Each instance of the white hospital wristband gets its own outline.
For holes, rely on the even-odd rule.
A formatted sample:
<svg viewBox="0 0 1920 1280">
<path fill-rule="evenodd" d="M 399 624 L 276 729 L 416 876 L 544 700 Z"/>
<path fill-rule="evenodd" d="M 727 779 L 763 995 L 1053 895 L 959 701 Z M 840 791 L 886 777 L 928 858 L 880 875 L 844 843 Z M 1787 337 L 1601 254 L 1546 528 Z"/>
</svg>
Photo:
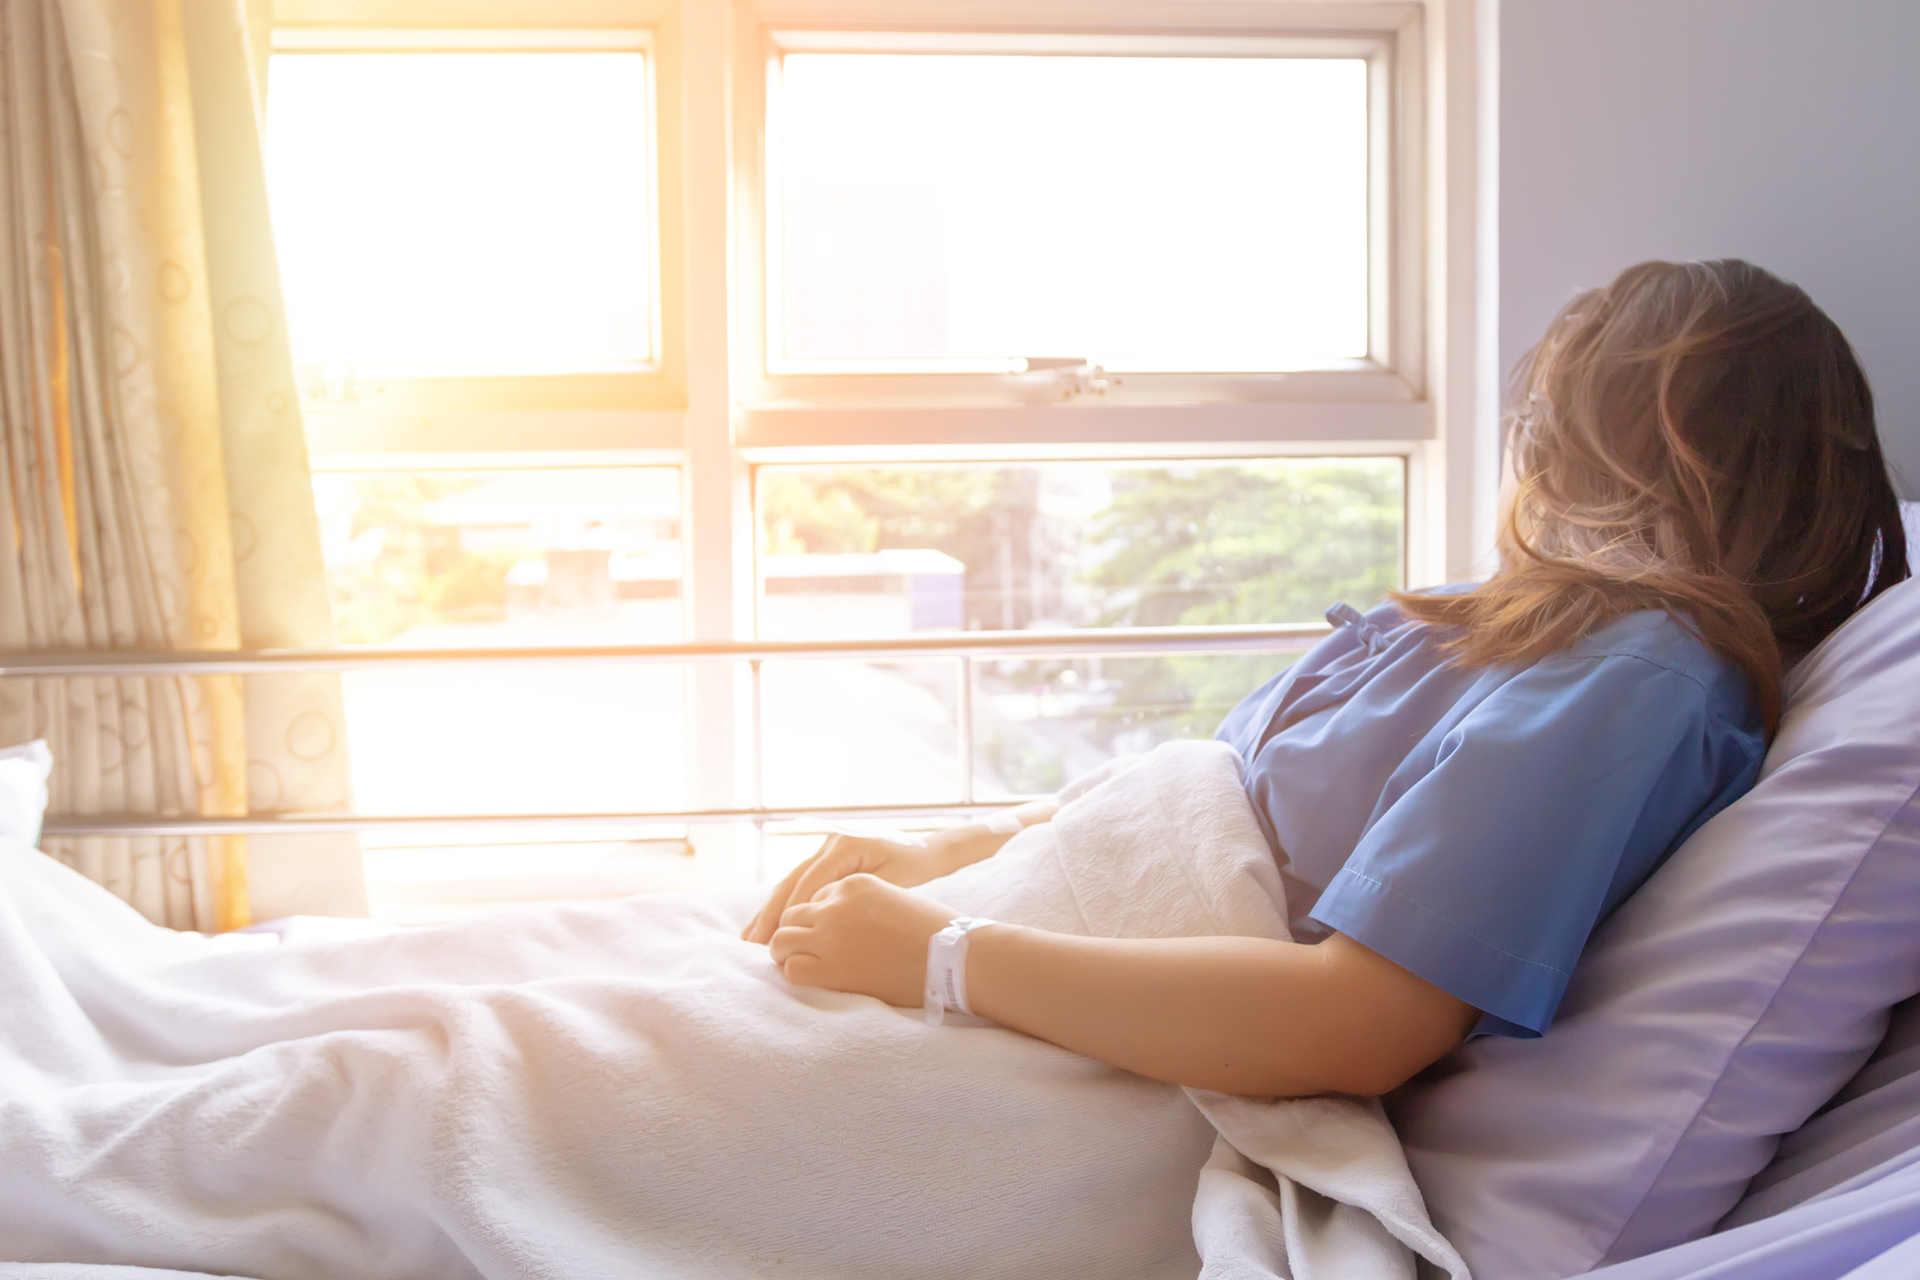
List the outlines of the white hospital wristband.
<svg viewBox="0 0 1920 1280">
<path fill-rule="evenodd" d="M 965 971 L 968 933 L 973 929 L 997 923 L 991 919 L 959 917 L 930 937 L 924 997 L 924 1013 L 929 1026 L 940 1026 L 948 1009 L 972 1015 L 966 994 Z"/>
</svg>

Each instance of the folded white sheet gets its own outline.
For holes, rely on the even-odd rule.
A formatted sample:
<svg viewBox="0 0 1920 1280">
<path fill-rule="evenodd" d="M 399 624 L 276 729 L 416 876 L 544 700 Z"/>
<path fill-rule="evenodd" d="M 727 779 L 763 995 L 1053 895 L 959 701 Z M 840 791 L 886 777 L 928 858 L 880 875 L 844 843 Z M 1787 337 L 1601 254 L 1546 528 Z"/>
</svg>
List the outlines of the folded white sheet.
<svg viewBox="0 0 1920 1280">
<path fill-rule="evenodd" d="M 162 932 L 62 866 L 16 843 L 0 853 L 0 1256 L 22 1262 L 114 1263 L 292 1280 L 308 1277 L 1173 1276 L 1206 1276 L 1411 1277 L 1416 1249 L 1459 1278 L 1466 1272 L 1427 1223 L 1404 1162 L 1375 1106 L 1340 1099 L 1276 1104 L 1197 1096 L 1241 1158 L 1183 1093 L 990 1025 L 928 1028 L 913 1010 L 787 985 L 763 951 L 736 938 L 758 894 L 659 896 L 602 908 L 543 908 L 449 929 L 269 948 Z M 1181 743 L 1067 806 L 1056 823 L 1024 833 L 995 859 L 928 888 L 959 910 L 1065 929 L 1112 934 L 1279 933 L 1278 885 L 1224 748 Z"/>
</svg>

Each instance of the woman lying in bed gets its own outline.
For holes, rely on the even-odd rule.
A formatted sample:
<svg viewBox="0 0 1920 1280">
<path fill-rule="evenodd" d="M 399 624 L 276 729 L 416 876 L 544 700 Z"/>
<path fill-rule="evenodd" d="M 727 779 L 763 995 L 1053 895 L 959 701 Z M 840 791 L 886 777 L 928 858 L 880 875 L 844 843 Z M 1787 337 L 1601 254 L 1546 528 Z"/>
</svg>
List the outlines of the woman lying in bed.
<svg viewBox="0 0 1920 1280">
<path fill-rule="evenodd" d="M 1515 373 L 1497 572 L 1478 586 L 1399 594 L 1367 615 L 1336 609 L 1334 636 L 1239 704 L 1218 731 L 1243 759 L 1245 786 L 1284 876 L 1297 943 L 1250 938 L 1104 939 L 968 920 L 910 889 L 994 854 L 1020 825 L 1049 821 L 1053 809 L 1036 804 L 914 844 L 838 836 L 781 882 L 747 930 L 797 984 L 872 995 L 894 1004 L 959 1008 L 1145 1076 L 1224 1092 L 1269 1095 L 1388 1092 L 1474 1033 L 1532 1037 L 1546 1030 L 1589 933 L 1695 829 L 1751 786 L 1782 710 L 1781 671 L 1875 595 L 1907 576 L 1904 535 L 1876 435 L 1869 387 L 1844 336 L 1801 290 L 1741 261 L 1641 265 L 1569 304 Z"/>
</svg>

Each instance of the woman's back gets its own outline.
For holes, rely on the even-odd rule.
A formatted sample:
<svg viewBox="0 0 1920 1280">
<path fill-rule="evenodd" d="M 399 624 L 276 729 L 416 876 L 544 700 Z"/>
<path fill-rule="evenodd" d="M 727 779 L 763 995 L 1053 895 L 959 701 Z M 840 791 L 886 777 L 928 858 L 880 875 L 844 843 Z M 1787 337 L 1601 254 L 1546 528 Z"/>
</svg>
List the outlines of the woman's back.
<svg viewBox="0 0 1920 1280">
<path fill-rule="evenodd" d="M 1545 1029 L 1587 935 L 1681 840 L 1752 785 L 1766 746 L 1747 680 L 1669 614 L 1651 609 L 1618 617 L 1568 648 L 1532 663 L 1473 668 L 1448 661 L 1446 628 L 1408 620 L 1389 602 L 1363 617 L 1344 607 L 1328 614 L 1339 626 L 1332 638 L 1239 704 L 1218 732 L 1245 760 L 1248 795 L 1283 866 L 1297 937 L 1342 932 L 1486 1012 L 1480 1030 L 1525 1035 Z"/>
</svg>

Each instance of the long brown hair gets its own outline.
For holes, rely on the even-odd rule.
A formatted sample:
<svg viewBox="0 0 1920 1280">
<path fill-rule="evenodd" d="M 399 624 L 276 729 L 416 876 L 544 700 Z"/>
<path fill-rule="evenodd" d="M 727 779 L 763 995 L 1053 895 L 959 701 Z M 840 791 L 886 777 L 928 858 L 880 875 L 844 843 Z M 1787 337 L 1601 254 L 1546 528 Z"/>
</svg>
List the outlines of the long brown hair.
<svg viewBox="0 0 1920 1280">
<path fill-rule="evenodd" d="M 1685 264 L 1649 262 L 1630 268 L 1608 286 L 1578 294 L 1515 367 L 1505 439 L 1515 482 L 1498 534 L 1499 568 L 1487 582 L 1460 595 L 1397 594 L 1395 603 L 1410 617 L 1460 628 L 1446 643 L 1457 661 L 1472 667 L 1531 662 L 1567 646 L 1616 616 L 1643 609 L 1669 610 L 1748 679 L 1769 735 L 1779 726 L 1783 653 L 1804 653 L 1868 600 L 1909 574 L 1900 514 L 1878 441 L 1869 385 L 1846 338 L 1804 291 L 1742 260 Z"/>
</svg>

